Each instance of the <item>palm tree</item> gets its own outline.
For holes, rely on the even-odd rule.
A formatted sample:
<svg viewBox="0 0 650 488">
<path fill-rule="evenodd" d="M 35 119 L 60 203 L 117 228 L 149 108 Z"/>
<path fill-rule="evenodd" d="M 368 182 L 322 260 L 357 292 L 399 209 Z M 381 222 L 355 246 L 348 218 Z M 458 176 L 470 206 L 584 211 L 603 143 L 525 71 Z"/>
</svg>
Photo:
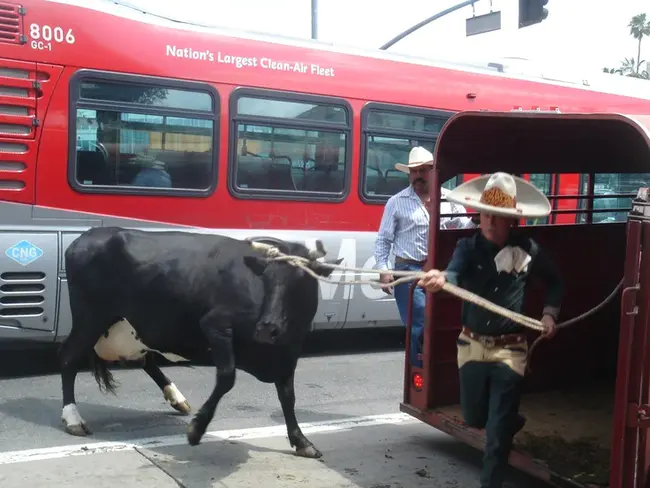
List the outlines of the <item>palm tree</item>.
<svg viewBox="0 0 650 488">
<path fill-rule="evenodd" d="M 628 74 L 627 76 L 646 80 L 650 80 L 650 73 L 646 70 L 642 70 L 641 72 Z"/>
<path fill-rule="evenodd" d="M 603 67 L 603 69 L 602 69 L 604 73 L 614 74 L 618 74 L 622 75 L 622 69 L 620 68 L 611 68 Z"/>
<path fill-rule="evenodd" d="M 650 35 L 650 21 L 647 20 L 647 15 L 644 13 L 633 16 L 628 25 L 630 29 L 630 33 L 638 42 L 636 70 L 634 70 L 638 75 L 641 65 L 641 46 L 643 38 Z"/>
<path fill-rule="evenodd" d="M 627 76 L 631 76 L 638 73 L 638 68 L 643 61 L 637 61 L 633 58 L 628 58 L 626 57 L 622 63 L 620 69 L 621 73 Z"/>
</svg>

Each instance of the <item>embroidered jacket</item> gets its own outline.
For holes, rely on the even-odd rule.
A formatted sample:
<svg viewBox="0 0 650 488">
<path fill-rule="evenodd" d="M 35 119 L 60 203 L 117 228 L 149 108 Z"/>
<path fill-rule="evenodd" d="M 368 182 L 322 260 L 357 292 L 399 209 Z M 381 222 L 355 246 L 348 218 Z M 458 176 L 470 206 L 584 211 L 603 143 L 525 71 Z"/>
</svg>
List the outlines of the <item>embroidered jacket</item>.
<svg viewBox="0 0 650 488">
<path fill-rule="evenodd" d="M 527 266 L 519 273 L 515 271 L 497 271 L 495 259 L 502 249 L 485 239 L 480 232 L 470 237 L 458 240 L 451 260 L 446 270 L 446 281 L 466 289 L 492 302 L 516 312 L 522 312 L 526 287 L 531 276 L 543 279 L 547 288 L 542 314 L 550 314 L 557 320 L 564 291 L 564 285 L 557 269 L 553 262 L 534 240 L 520 235 L 512 230 L 510 236 L 504 247 L 521 248 L 520 254 L 529 255 L 530 259 Z M 522 332 L 524 327 L 503 317 L 471 303 L 463 302 L 462 309 L 462 324 L 477 334 L 496 335 Z"/>
</svg>

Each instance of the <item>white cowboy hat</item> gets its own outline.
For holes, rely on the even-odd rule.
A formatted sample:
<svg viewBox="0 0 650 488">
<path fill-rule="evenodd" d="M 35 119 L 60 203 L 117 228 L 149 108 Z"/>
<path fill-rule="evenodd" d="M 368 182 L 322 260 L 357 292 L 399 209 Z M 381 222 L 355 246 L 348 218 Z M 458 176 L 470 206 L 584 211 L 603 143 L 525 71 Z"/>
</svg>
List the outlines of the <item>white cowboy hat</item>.
<svg viewBox="0 0 650 488">
<path fill-rule="evenodd" d="M 411 168 L 415 168 L 427 164 L 433 165 L 433 154 L 421 146 L 412 148 L 409 154 L 408 164 L 396 163 L 395 168 L 400 171 L 408 174 Z"/>
<path fill-rule="evenodd" d="M 477 211 L 506 217 L 521 218 L 536 218 L 548 216 L 552 209 L 549 201 L 543 193 L 532 184 L 521 178 L 502 172 L 497 172 L 491 175 L 485 175 L 475 178 L 460 185 L 446 195 L 446 199 Z"/>
</svg>

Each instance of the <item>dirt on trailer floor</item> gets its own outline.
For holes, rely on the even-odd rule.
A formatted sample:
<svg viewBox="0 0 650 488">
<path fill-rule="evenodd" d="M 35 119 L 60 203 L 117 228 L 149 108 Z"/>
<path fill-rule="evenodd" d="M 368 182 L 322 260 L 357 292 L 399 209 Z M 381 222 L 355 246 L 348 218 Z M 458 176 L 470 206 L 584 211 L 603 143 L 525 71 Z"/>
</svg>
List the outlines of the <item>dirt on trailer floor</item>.
<svg viewBox="0 0 650 488">
<path fill-rule="evenodd" d="M 612 433 L 614 386 L 613 381 L 589 385 L 582 385 L 559 390 L 527 394 L 522 397 L 520 412 L 528 419 L 525 427 L 515 436 L 515 449 L 528 455 L 539 463 L 547 466 L 557 474 L 588 486 L 607 487 L 609 478 L 610 452 Z M 442 412 L 462 420 L 460 405 L 437 408 Z"/>
</svg>

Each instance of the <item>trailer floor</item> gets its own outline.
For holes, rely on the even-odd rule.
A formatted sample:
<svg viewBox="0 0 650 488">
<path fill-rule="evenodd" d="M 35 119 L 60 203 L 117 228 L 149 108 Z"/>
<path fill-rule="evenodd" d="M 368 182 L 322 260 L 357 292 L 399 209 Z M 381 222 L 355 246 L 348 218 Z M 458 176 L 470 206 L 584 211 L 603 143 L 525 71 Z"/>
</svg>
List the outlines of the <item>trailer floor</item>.
<svg viewBox="0 0 650 488">
<path fill-rule="evenodd" d="M 590 483 L 599 486 L 607 486 L 609 476 L 610 452 L 612 433 L 614 386 L 613 381 L 605 381 L 594 384 L 574 386 L 570 388 L 527 394 L 522 397 L 520 412 L 528 419 L 525 428 L 515 437 L 515 448 L 544 464 L 559 474 L 583 483 Z M 437 410 L 462 420 L 460 405 L 437 408 Z"/>
</svg>

